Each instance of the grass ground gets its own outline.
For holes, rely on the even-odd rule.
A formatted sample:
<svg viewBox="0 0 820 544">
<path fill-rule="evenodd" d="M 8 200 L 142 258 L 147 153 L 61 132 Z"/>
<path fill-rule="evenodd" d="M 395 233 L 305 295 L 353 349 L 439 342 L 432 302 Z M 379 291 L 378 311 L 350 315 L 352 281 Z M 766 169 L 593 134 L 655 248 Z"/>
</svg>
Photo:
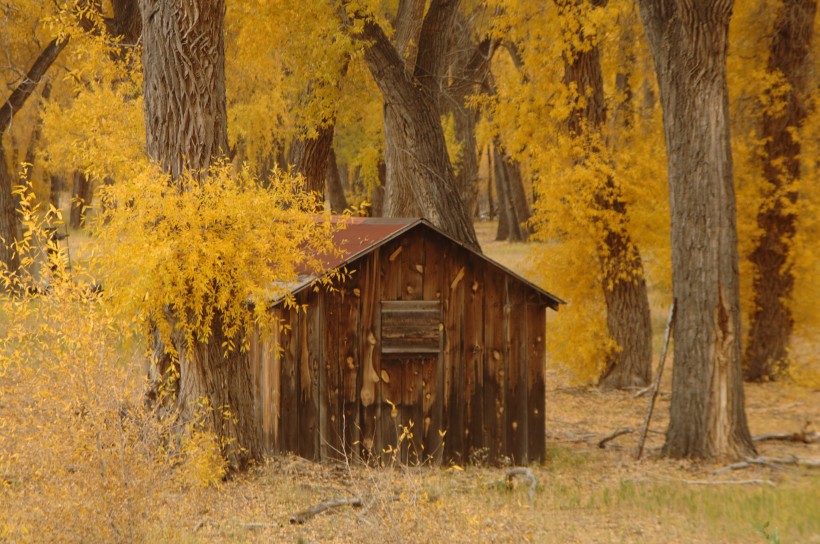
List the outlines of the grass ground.
<svg viewBox="0 0 820 544">
<path fill-rule="evenodd" d="M 587 542 L 591 543 L 652 542 L 676 543 L 713 542 L 820 542 L 820 471 L 808 468 L 759 466 L 715 474 L 723 466 L 663 459 L 658 456 L 668 418 L 671 372 L 667 369 L 643 460 L 634 460 L 637 432 L 626 433 L 600 448 L 597 442 L 618 429 L 637 429 L 643 422 L 648 399 L 635 397 L 633 392 L 603 392 L 593 388 L 573 387 L 567 371 L 550 367 L 547 374 L 547 457 L 544 463 L 530 467 L 537 484 L 531 496 L 527 479 L 506 482 L 504 467 L 398 467 L 374 468 L 348 464 L 320 465 L 294 457 L 278 457 L 232 480 L 203 490 L 184 485 L 156 485 L 157 493 L 144 501 L 148 506 L 132 516 L 149 542 L 403 542 Z M 820 390 L 788 382 L 746 386 L 746 408 L 752 434 L 798 431 L 820 420 Z M 485 253 L 525 276 L 527 258 L 538 246 L 494 241 L 495 224 L 483 222 L 477 226 Z M 100 520 L 123 509 L 107 502 L 131 494 L 137 475 L 131 475 L 122 488 L 100 489 L 100 500 L 82 505 L 90 512 L 66 512 L 69 517 Z M 765 457 L 820 459 L 820 445 L 761 441 L 758 452 Z M 291 516 L 316 504 L 336 499 L 361 498 L 361 506 L 344 506 L 321 513 L 302 524 L 291 524 Z M 72 540 L 72 535 L 95 534 L 81 527 L 45 538 L 28 531 L 23 541 Z M 5 467 L 0 446 L 0 485 L 22 486 L 26 480 L 3 479 L 2 474 L 18 475 L 13 458 Z M 655 329 L 663 327 L 665 309 L 653 306 Z M 0 395 L 0 411 L 19 405 Z M 0 507 L 0 539 L 2 543 L 4 510 Z M 6 505 L 10 508 L 32 510 L 26 505 Z M 81 235 L 71 236 L 72 245 L 82 240 Z"/>
<path fill-rule="evenodd" d="M 671 542 L 820 542 L 820 474 L 814 469 L 760 466 L 715 474 L 722 466 L 659 458 L 668 416 L 671 371 L 667 369 L 643 460 L 634 460 L 637 432 L 625 434 L 598 448 L 600 439 L 619 429 L 636 428 L 642 424 L 648 401 L 631 393 L 572 387 L 567 373 L 553 367 L 547 374 L 547 425 L 548 455 L 545 463 L 531 468 L 538 483 L 531 501 L 527 481 L 505 482 L 505 468 L 475 467 L 396 467 L 379 469 L 344 465 L 318 465 L 293 457 L 275 459 L 244 476 L 205 492 L 195 501 L 169 496 L 168 507 L 174 519 L 159 515 L 155 539 L 194 542 L 514 542 Z M 788 383 L 746 385 L 747 413 L 753 435 L 775 432 L 796 432 L 820 419 L 820 391 Z M 495 225 L 487 222 L 477 226 L 486 253 L 516 271 L 526 273 L 526 260 L 533 246 L 492 241 Z M 758 452 L 765 457 L 820 458 L 820 445 L 761 441 Z M 332 498 L 362 498 L 361 507 L 346 506 L 319 514 L 302 525 L 290 523 L 291 515 Z"/>
</svg>

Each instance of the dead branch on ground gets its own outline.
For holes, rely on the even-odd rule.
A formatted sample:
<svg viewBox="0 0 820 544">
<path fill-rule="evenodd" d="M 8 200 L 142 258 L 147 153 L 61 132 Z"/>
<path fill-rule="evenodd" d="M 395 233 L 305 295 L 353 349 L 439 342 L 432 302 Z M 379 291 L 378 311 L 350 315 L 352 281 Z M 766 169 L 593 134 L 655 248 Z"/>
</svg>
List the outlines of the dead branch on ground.
<svg viewBox="0 0 820 544">
<path fill-rule="evenodd" d="M 324 511 L 330 509 L 348 505 L 358 507 L 362 506 L 362 499 L 358 497 L 353 498 L 345 498 L 335 499 L 312 506 L 306 510 L 294 514 L 290 519 L 290 524 L 304 524 L 307 520 Z"/>
<path fill-rule="evenodd" d="M 622 435 L 631 433 L 636 430 L 632 428 L 624 428 L 615 431 L 602 439 L 596 445 L 603 450 L 605 447 L 606 443 Z"/>
</svg>

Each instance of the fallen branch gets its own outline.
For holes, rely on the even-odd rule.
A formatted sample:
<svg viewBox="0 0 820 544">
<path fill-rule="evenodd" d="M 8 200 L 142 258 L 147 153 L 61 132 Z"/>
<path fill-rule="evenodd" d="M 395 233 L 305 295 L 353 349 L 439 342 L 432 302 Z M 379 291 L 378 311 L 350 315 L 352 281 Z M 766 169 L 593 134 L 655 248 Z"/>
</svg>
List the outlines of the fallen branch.
<svg viewBox="0 0 820 544">
<path fill-rule="evenodd" d="M 623 428 L 625 429 L 620 429 L 608 435 L 599 441 L 597 444 L 598 448 L 604 449 L 606 443 L 622 435 L 631 433 L 636 430 L 632 428 Z"/>
<path fill-rule="evenodd" d="M 675 310 L 675 301 L 673 299 L 669 312 L 665 333 L 663 347 L 660 357 L 656 380 L 653 388 L 646 416 L 639 440 L 635 459 L 640 460 L 642 455 L 646 438 L 655 404 L 659 391 L 663 371 L 674 320 Z"/>
<path fill-rule="evenodd" d="M 775 441 L 773 440 L 810 444 L 817 442 L 820 438 L 820 433 L 816 432 L 811 432 L 801 431 L 794 433 L 772 433 L 759 435 L 753 438 L 753 441 L 757 442 L 768 441 Z"/>
<path fill-rule="evenodd" d="M 694 480 L 689 480 L 679 479 L 678 481 L 691 485 L 768 485 L 775 488 L 775 484 L 770 480 L 757 479 L 739 480 L 716 481 Z"/>
<path fill-rule="evenodd" d="M 357 497 L 356 498 L 336 499 L 323 503 L 318 504 L 311 507 L 304 511 L 294 514 L 290 519 L 290 524 L 304 524 L 307 520 L 324 511 L 330 509 L 348 505 L 358 507 L 362 506 L 362 499 Z"/>
<path fill-rule="evenodd" d="M 534 496 L 537 485 L 537 480 L 531 469 L 524 467 L 516 467 L 507 471 L 505 474 L 508 485 L 510 485 L 516 476 L 520 476 L 529 481 L 529 487 L 528 491 L 531 507 L 534 507 Z"/>
<path fill-rule="evenodd" d="M 266 528 L 273 528 L 280 527 L 280 524 L 275 523 L 263 522 L 251 522 L 247 523 L 241 523 L 239 527 L 255 529 Z"/>
</svg>

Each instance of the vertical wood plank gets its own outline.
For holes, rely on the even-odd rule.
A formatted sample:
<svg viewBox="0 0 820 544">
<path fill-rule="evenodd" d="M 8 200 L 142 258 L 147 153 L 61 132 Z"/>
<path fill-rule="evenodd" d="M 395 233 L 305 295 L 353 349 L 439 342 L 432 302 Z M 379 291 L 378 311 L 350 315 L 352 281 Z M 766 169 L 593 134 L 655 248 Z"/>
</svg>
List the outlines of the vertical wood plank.
<svg viewBox="0 0 820 544">
<path fill-rule="evenodd" d="M 444 409 L 447 433 L 445 441 L 445 463 L 463 463 L 464 445 L 464 342 L 465 280 L 467 262 L 459 249 L 449 244 L 445 251 L 446 265 L 445 263 L 444 289 L 446 293 L 445 308 L 445 402 Z"/>
<path fill-rule="evenodd" d="M 469 262 L 464 280 L 465 299 L 464 328 L 465 335 L 463 356 L 464 364 L 464 407 L 465 427 L 464 454 L 467 459 L 471 459 L 471 452 L 484 448 L 483 421 L 484 341 L 484 272 L 486 265 L 479 257 L 469 255 Z"/>
<path fill-rule="evenodd" d="M 528 362 L 529 376 L 529 440 L 529 456 L 531 460 L 544 462 L 546 454 L 546 410 L 545 387 L 546 357 L 546 344 L 545 340 L 546 326 L 546 309 L 540 302 L 532 302 L 527 305 L 527 334 L 529 346 Z"/>
<path fill-rule="evenodd" d="M 485 348 L 483 356 L 484 364 L 484 389 L 483 393 L 484 403 L 484 443 L 488 450 L 488 461 L 492 464 L 498 464 L 504 454 L 504 436 L 505 364 L 504 338 L 505 322 L 504 293 L 505 277 L 504 273 L 489 266 L 485 271 L 486 286 L 484 308 L 485 306 L 484 334 Z"/>
<path fill-rule="evenodd" d="M 267 426 L 270 428 L 270 454 L 275 454 L 281 452 L 281 439 L 280 435 L 281 421 L 281 370 L 283 358 L 281 340 L 281 318 L 282 314 L 281 307 L 276 307 L 272 312 L 272 319 L 269 333 L 270 340 L 266 347 L 265 353 L 270 363 L 268 367 L 268 382 L 270 386 L 270 402 L 266 411 L 266 416 L 270 422 Z"/>
<path fill-rule="evenodd" d="M 380 358 L 379 381 L 381 405 L 380 435 L 381 443 L 379 449 L 382 453 L 382 462 L 387 463 L 400 456 L 398 450 L 394 455 L 393 450 L 399 448 L 399 438 L 401 431 L 403 404 L 402 406 L 403 372 L 404 360 L 393 356 Z M 383 246 L 380 261 L 380 291 L 378 295 L 377 306 L 380 312 L 381 301 L 402 300 L 403 290 L 402 263 L 405 257 L 404 253 L 407 247 L 406 238 L 400 238 Z"/>
<path fill-rule="evenodd" d="M 342 459 L 341 443 L 343 434 L 341 423 L 342 397 L 342 367 L 344 363 L 339 351 L 340 312 L 341 308 L 341 293 L 337 290 L 325 293 L 325 310 L 323 320 L 323 327 L 324 357 L 319 363 L 325 377 L 324 392 L 321 397 L 322 401 L 320 405 L 321 451 L 321 459 Z M 341 284 L 335 288 L 341 289 Z"/>
<path fill-rule="evenodd" d="M 509 353 L 507 380 L 507 404 L 505 408 L 507 431 L 510 454 L 515 464 L 527 464 L 527 444 L 529 436 L 527 426 L 528 420 L 528 386 L 528 370 L 526 364 L 528 349 L 527 340 L 525 286 L 512 278 L 507 277 L 507 287 L 506 292 L 508 312 L 507 317 L 509 325 L 506 329 L 505 346 Z"/>
<path fill-rule="evenodd" d="M 433 464 L 440 465 L 443 459 L 444 441 L 442 434 L 445 430 L 443 414 L 444 384 L 444 315 L 442 315 L 441 330 L 441 349 L 437 356 L 425 358 L 422 363 L 423 430 L 422 445 L 425 454 Z M 423 293 L 423 300 L 442 300 L 443 296 L 444 268 L 444 261 L 442 253 L 442 238 L 437 235 L 430 235 L 424 244 Z"/>
<path fill-rule="evenodd" d="M 281 336 L 283 349 L 282 372 L 282 415 L 281 420 L 282 430 L 281 434 L 282 438 L 281 444 L 282 452 L 299 453 L 298 442 L 299 426 L 297 405 L 298 401 L 298 346 L 299 328 L 298 317 L 296 309 L 292 308 L 284 311 L 285 320 L 283 332 Z"/>
<path fill-rule="evenodd" d="M 361 434 L 363 455 L 369 463 L 380 459 L 381 449 L 380 431 L 381 403 L 379 370 L 380 372 L 378 336 L 378 316 L 377 312 L 379 292 L 380 260 L 381 249 L 377 248 L 367 257 L 363 267 L 360 289 L 361 303 L 361 332 L 359 336 L 359 349 L 362 357 L 360 398 L 361 406 Z"/>
<path fill-rule="evenodd" d="M 306 310 L 299 310 L 298 321 L 299 325 L 298 366 L 299 381 L 298 386 L 299 432 L 298 441 L 299 455 L 307 459 L 315 460 L 317 453 L 318 431 L 317 427 L 318 421 L 316 387 L 318 380 L 314 367 L 317 334 L 315 318 L 316 310 L 315 297 L 312 302 L 308 296 L 308 292 L 303 291 L 298 297 L 303 304 L 308 304 Z"/>
<path fill-rule="evenodd" d="M 358 267 L 353 269 L 353 274 L 346 284 L 341 293 L 339 329 L 339 352 L 343 362 L 342 370 L 343 388 L 342 394 L 343 400 L 343 417 L 344 450 L 355 459 L 359 459 L 361 455 L 361 432 L 360 409 L 361 405 L 359 395 L 362 385 L 361 361 L 359 340 L 362 335 L 360 324 L 360 271 Z"/>
<path fill-rule="evenodd" d="M 401 452 L 402 462 L 416 464 L 423 461 L 422 450 L 424 412 L 423 407 L 423 376 L 424 358 L 416 356 L 409 359 L 403 367 L 401 425 L 408 429 L 406 438 L 402 446 Z M 423 282 L 425 262 L 425 246 L 424 231 L 416 230 L 408 234 L 403 242 L 402 265 L 401 275 L 403 289 L 402 300 L 424 300 L 424 287 Z"/>
</svg>

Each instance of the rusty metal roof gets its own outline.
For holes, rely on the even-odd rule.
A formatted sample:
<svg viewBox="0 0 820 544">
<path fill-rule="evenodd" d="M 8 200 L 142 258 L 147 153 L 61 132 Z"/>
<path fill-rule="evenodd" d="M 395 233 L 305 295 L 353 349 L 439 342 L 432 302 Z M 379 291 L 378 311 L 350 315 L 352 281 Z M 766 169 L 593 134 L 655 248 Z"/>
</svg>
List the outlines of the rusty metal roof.
<svg viewBox="0 0 820 544">
<path fill-rule="evenodd" d="M 339 251 L 333 255 L 323 254 L 318 256 L 327 272 L 348 264 L 362 256 L 394 239 L 404 233 L 416 228 L 427 228 L 476 255 L 536 291 L 547 300 L 547 305 L 556 310 L 564 301 L 499 263 L 482 254 L 475 251 L 442 231 L 423 218 L 379 218 L 331 216 L 331 222 L 346 225 L 332 233 L 333 246 Z M 304 269 L 296 282 L 288 286 L 288 290 L 294 294 L 310 285 L 315 278 Z M 321 216 L 317 216 L 317 220 L 326 220 Z"/>
</svg>

